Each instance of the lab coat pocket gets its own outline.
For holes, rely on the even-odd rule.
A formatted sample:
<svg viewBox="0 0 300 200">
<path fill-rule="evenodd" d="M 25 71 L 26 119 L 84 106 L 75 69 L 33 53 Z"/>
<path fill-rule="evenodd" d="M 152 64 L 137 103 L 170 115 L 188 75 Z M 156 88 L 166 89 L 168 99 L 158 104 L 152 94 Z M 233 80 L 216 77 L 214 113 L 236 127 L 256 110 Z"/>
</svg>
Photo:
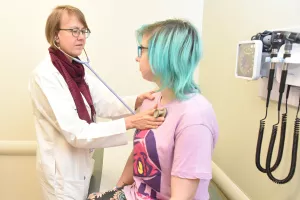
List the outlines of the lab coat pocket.
<svg viewBox="0 0 300 200">
<path fill-rule="evenodd" d="M 57 194 L 65 200 L 83 200 L 86 198 L 85 195 L 85 191 L 84 180 L 57 180 L 58 185 L 57 186 Z"/>
</svg>

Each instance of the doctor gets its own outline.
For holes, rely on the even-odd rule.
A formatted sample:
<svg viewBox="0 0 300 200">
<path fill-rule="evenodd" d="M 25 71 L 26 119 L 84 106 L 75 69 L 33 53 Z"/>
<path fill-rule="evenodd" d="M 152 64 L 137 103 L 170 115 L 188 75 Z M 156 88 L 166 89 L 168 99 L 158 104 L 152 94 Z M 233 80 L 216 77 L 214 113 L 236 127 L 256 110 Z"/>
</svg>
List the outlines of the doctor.
<svg viewBox="0 0 300 200">
<path fill-rule="evenodd" d="M 37 142 L 37 170 L 44 199 L 55 200 L 81 200 L 86 199 L 94 164 L 92 157 L 94 148 L 103 148 L 126 144 L 127 142 L 126 130 L 135 128 L 140 129 L 156 128 L 162 124 L 165 118 L 153 118 L 154 109 L 134 115 L 130 115 L 126 108 L 114 97 L 110 93 L 101 82 L 85 73 L 84 67 L 80 64 L 73 61 L 62 52 L 63 51 L 73 57 L 77 57 L 81 54 L 90 31 L 83 14 L 79 9 L 71 6 L 57 6 L 48 18 L 46 25 L 46 37 L 50 45 L 49 54 L 37 67 L 33 72 L 29 84 L 29 88 L 33 104 Z M 146 93 L 136 97 L 123 98 L 133 109 L 137 109 L 146 98 L 151 99 L 151 93 Z M 96 122 L 96 116 L 108 118 L 120 118 L 109 122 Z"/>
</svg>

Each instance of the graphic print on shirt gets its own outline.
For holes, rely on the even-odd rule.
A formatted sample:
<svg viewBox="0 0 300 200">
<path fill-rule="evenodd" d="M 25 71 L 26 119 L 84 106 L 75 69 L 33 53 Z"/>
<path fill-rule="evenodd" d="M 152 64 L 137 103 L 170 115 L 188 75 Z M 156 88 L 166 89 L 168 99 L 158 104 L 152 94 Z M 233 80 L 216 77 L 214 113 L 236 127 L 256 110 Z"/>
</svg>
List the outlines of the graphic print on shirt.
<svg viewBox="0 0 300 200">
<path fill-rule="evenodd" d="M 139 177 L 144 180 L 138 187 L 138 193 L 144 197 L 150 197 L 146 199 L 156 199 L 156 192 L 160 192 L 161 180 L 161 169 L 159 160 L 156 146 L 156 142 L 154 134 L 152 130 L 147 130 L 139 131 L 137 130 L 134 137 L 134 164 L 133 168 L 134 170 L 134 176 Z M 149 195 L 149 189 L 147 189 L 147 185 L 151 187 L 151 191 Z"/>
</svg>

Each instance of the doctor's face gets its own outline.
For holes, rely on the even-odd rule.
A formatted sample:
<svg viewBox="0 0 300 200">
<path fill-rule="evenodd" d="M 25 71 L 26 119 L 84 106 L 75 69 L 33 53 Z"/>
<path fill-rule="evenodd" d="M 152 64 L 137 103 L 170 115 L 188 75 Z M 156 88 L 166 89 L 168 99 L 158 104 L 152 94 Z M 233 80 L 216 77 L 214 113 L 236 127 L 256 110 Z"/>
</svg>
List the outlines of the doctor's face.
<svg viewBox="0 0 300 200">
<path fill-rule="evenodd" d="M 69 14 L 66 12 L 64 12 L 61 19 L 60 25 L 60 29 L 57 35 L 57 39 L 56 42 L 59 47 L 68 54 L 74 57 L 78 57 L 81 54 L 86 42 L 86 35 L 82 33 L 85 33 L 83 32 L 88 30 L 84 27 L 82 23 L 81 23 L 76 15 Z"/>
<path fill-rule="evenodd" d="M 149 63 L 148 54 L 148 42 L 149 36 L 143 36 L 143 38 L 141 44 L 138 48 L 138 55 L 136 58 L 136 62 L 138 62 L 139 63 L 140 71 L 142 75 L 143 79 L 144 79 L 148 81 L 155 82 L 155 77 L 152 71 Z"/>
</svg>

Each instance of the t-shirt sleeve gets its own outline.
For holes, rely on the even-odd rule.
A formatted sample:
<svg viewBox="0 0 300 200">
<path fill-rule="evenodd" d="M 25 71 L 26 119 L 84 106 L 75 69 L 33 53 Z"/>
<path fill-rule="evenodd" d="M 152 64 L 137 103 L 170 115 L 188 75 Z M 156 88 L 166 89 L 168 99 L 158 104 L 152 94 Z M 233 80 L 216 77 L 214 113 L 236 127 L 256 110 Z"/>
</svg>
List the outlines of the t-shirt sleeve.
<svg viewBox="0 0 300 200">
<path fill-rule="evenodd" d="M 213 137 L 211 132 L 207 126 L 203 125 L 190 125 L 181 130 L 175 137 L 175 143 L 174 156 L 171 175 L 176 176 L 181 178 L 192 179 L 204 179 L 208 180 L 212 178 L 212 168 L 211 164 L 213 144 Z"/>
</svg>

